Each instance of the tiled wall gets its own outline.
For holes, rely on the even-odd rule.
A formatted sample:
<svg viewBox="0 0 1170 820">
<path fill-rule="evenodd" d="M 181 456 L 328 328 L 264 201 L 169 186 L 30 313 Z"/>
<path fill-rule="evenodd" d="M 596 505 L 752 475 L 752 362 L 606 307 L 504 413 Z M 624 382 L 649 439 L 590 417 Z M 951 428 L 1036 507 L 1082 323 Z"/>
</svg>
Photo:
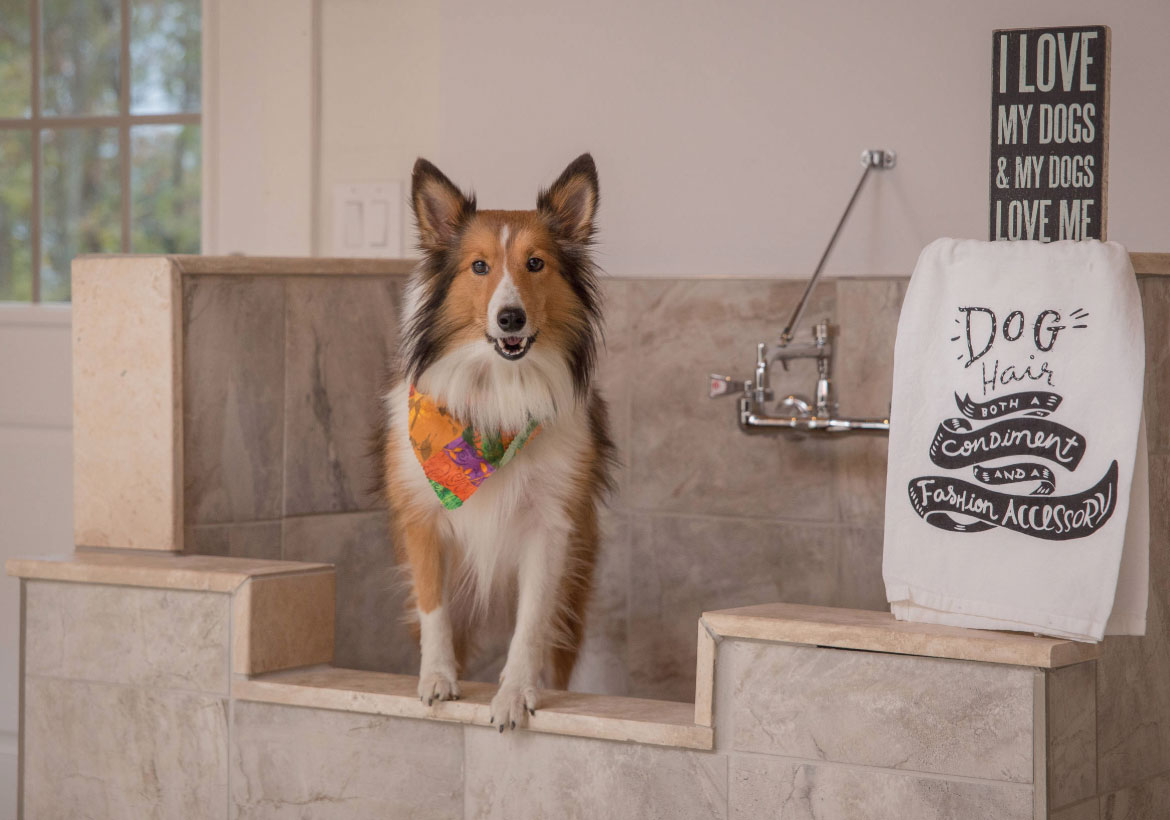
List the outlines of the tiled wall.
<svg viewBox="0 0 1170 820">
<path fill-rule="evenodd" d="M 689 700 L 694 686 L 694 624 L 701 611 L 777 600 L 884 610 L 881 551 L 886 442 L 884 438 L 793 439 L 743 435 L 735 426 L 732 399 L 707 400 L 704 377 L 709 371 L 749 376 L 756 342 L 771 339 L 799 297 L 803 283 L 771 280 L 648 279 L 607 281 L 609 328 L 601 378 L 621 454 L 620 488 L 606 517 L 607 538 L 584 653 L 574 683 L 575 689 Z M 188 546 L 196 552 L 332 562 L 338 566 L 337 664 L 346 667 L 416 672 L 417 651 L 401 621 L 403 591 L 395 578 L 379 500 L 364 493 L 372 476 L 366 441 L 375 421 L 384 363 L 395 347 L 400 278 L 329 276 L 185 276 L 185 443 Z M 1148 638 L 1110 639 L 1098 671 L 1100 789 L 1107 793 L 1170 769 L 1170 647 L 1166 610 L 1170 600 L 1169 517 L 1165 503 L 1154 503 L 1152 528 L 1155 562 Z M 884 416 L 888 408 L 894 335 L 905 279 L 840 279 L 818 285 L 806 322 L 828 315 L 841 326 L 835 377 L 843 414 Z M 1147 409 L 1154 500 L 1170 498 L 1170 277 L 1141 280 L 1147 327 Z M 814 376 L 805 362 L 790 377 L 777 370 L 776 390 L 811 393 Z M 473 674 L 487 680 L 499 666 L 499 640 L 473 664 Z"/>
</svg>

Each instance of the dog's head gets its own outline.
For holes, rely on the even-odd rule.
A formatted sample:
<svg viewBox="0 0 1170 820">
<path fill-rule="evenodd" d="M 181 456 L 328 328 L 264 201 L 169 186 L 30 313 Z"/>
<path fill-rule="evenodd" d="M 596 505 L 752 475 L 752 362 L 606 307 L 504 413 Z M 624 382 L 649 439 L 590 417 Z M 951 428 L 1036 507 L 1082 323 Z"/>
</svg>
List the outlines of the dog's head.
<svg viewBox="0 0 1170 820">
<path fill-rule="evenodd" d="M 418 229 L 423 260 L 408 290 L 403 354 L 405 375 L 423 391 L 437 396 L 454 412 L 482 424 L 503 427 L 522 426 L 527 417 L 547 420 L 587 394 L 593 369 L 600 324 L 600 307 L 595 267 L 590 256 L 598 198 L 598 180 L 592 156 L 585 154 L 573 161 L 550 188 L 539 193 L 534 211 L 479 211 L 474 196 L 463 194 L 436 166 L 421 158 L 416 162 L 412 182 L 412 203 Z"/>
</svg>

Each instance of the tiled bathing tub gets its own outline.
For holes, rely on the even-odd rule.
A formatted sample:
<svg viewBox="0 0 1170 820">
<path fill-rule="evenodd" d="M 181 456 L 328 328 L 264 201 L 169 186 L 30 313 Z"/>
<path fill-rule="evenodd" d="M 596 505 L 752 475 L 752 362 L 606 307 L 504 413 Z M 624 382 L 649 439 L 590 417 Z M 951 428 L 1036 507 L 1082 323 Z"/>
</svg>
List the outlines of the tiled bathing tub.
<svg viewBox="0 0 1170 820">
<path fill-rule="evenodd" d="M 414 648 L 398 618 L 401 593 L 388 569 L 384 514 L 363 490 L 369 473 L 365 439 L 376 415 L 381 363 L 395 345 L 394 315 L 407 262 L 105 256 L 77 261 L 74 288 L 76 554 L 57 561 L 15 562 L 8 569 L 24 578 L 26 623 L 22 744 L 25 817 L 653 816 L 1162 818 L 1170 814 L 1170 651 L 1165 614 L 1170 593 L 1170 521 L 1165 503 L 1152 510 L 1152 593 L 1148 637 L 1106 640 L 1094 660 L 1073 644 L 974 632 L 946 636 L 906 629 L 873 612 L 833 608 L 718 611 L 773 600 L 844 607 L 881 607 L 880 550 L 885 441 L 791 442 L 742 436 L 728 409 L 679 374 L 736 370 L 751 339 L 775 332 L 775 319 L 799 294 L 800 283 L 738 280 L 609 280 L 610 345 L 601 373 L 624 459 L 576 693 L 552 693 L 530 731 L 501 737 L 482 725 L 492 686 L 469 683 L 469 701 L 424 709 L 411 694 Z M 852 413 L 882 413 L 888 400 L 892 342 L 904 279 L 822 282 L 813 301 L 844 325 L 837 376 Z M 1170 258 L 1135 254 L 1147 320 L 1147 403 L 1154 498 L 1170 498 Z M 468 677 L 491 681 L 500 653 L 488 651 Z"/>
<path fill-rule="evenodd" d="M 118 818 L 546 818 L 958 818 L 1063 818 L 1096 815 L 1096 647 L 1053 639 L 899 623 L 884 613 L 784 604 L 704 613 L 697 630 L 696 703 L 547 691 L 529 729 L 501 735 L 487 720 L 494 685 L 467 683 L 465 700 L 428 707 L 419 701 L 412 676 L 342 669 L 332 665 L 334 570 L 327 565 L 264 560 L 85 550 L 58 559 L 10 560 L 7 571 L 23 581 L 22 805 L 25 817 Z"/>
</svg>

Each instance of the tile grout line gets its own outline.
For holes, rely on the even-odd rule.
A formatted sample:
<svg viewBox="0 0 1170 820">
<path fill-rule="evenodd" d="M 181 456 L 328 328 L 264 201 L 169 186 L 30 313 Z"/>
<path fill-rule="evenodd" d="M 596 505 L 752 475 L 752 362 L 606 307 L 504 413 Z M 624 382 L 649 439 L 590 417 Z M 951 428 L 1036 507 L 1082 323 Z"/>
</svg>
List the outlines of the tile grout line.
<svg viewBox="0 0 1170 820">
<path fill-rule="evenodd" d="M 280 369 L 281 379 L 280 392 L 281 420 L 281 449 L 280 453 L 281 465 L 280 469 L 281 481 L 279 555 L 282 560 L 286 560 L 285 537 L 288 497 L 288 460 L 287 456 L 289 441 L 288 419 L 289 415 L 288 378 L 289 340 L 288 326 L 289 322 L 289 300 L 288 295 L 289 283 L 287 280 L 281 283 L 281 365 Z"/>
<path fill-rule="evenodd" d="M 467 785 L 468 773 L 468 760 L 467 737 L 469 726 L 468 724 L 463 724 L 461 732 L 462 770 L 461 777 L 462 803 L 463 807 L 462 816 L 465 820 L 469 820 L 469 797 Z"/>
<path fill-rule="evenodd" d="M 273 518 L 261 518 L 240 520 L 214 521 L 186 524 L 187 528 L 194 530 L 222 527 L 236 527 L 255 526 L 267 524 L 281 524 L 287 521 L 294 521 L 300 519 L 311 519 L 332 516 L 351 516 L 381 514 L 388 514 L 386 507 L 376 507 L 367 509 L 338 510 L 291 514 Z"/>
<path fill-rule="evenodd" d="M 779 755 L 729 748 L 721 752 L 731 758 L 744 758 L 758 760 L 782 761 L 803 766 L 822 767 L 907 777 L 948 782 L 956 782 L 1032 790 L 1034 783 L 1006 780 L 1001 780 L 949 773 L 929 772 L 912 769 L 897 769 L 873 765 L 821 759 L 804 758 L 787 755 Z"/>
<path fill-rule="evenodd" d="M 135 683 L 111 681 L 80 677 L 72 677 L 34 673 L 26 673 L 25 677 L 31 680 L 82 684 L 103 687 L 114 687 L 139 691 L 164 694 L 171 693 L 186 695 L 197 695 L 224 698 L 223 692 L 170 686 L 158 683 Z"/>
<path fill-rule="evenodd" d="M 228 637 L 226 649 L 226 662 L 227 678 L 226 682 L 227 702 L 227 748 L 225 752 L 226 771 L 225 786 L 226 818 L 232 818 L 232 764 L 234 731 L 235 699 L 233 691 L 234 668 L 233 670 L 234 642 L 236 626 L 234 616 L 236 595 L 240 593 L 241 585 L 230 595 L 227 603 L 228 613 Z"/>
<path fill-rule="evenodd" d="M 1048 732 L 1048 675 L 1042 670 L 1037 669 L 1034 673 L 1032 706 L 1033 716 L 1032 748 L 1033 760 L 1033 813 L 1035 820 L 1047 820 L 1050 797 L 1049 793 L 1047 752 L 1049 743 Z"/>
</svg>

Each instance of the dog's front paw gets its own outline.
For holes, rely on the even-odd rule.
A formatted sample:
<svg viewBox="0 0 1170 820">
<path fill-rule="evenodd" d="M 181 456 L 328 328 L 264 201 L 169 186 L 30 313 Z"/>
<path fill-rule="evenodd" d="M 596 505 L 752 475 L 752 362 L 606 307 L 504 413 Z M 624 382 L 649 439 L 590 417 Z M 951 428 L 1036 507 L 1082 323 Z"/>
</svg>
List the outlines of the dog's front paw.
<svg viewBox="0 0 1170 820">
<path fill-rule="evenodd" d="M 537 689 L 530 685 L 515 685 L 504 681 L 491 704 L 491 720 L 502 732 L 507 728 L 513 729 L 526 726 L 528 715 L 534 715 L 537 707 Z"/>
<path fill-rule="evenodd" d="M 458 700 L 461 695 L 459 687 L 454 675 L 444 672 L 435 671 L 420 674 L 418 691 L 420 699 L 429 706 L 436 701 Z"/>
</svg>

